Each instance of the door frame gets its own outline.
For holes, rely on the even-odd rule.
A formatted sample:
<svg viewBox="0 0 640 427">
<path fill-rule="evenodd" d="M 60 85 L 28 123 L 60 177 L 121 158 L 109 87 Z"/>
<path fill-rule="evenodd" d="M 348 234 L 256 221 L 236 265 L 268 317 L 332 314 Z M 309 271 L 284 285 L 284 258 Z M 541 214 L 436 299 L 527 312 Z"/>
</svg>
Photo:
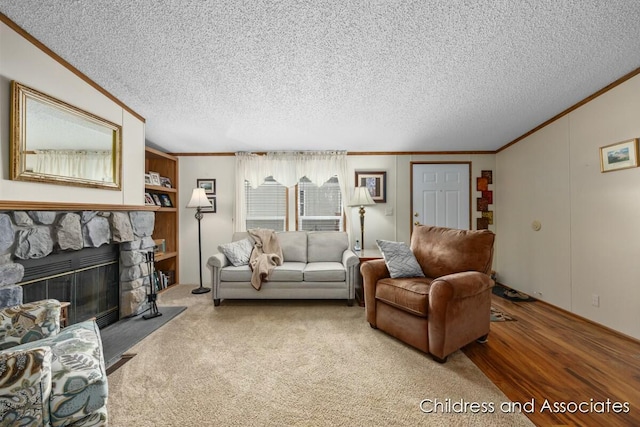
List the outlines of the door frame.
<svg viewBox="0 0 640 427">
<path fill-rule="evenodd" d="M 414 165 L 425 164 L 431 164 L 436 165 L 445 164 L 464 164 L 468 165 L 469 171 L 469 226 L 471 231 L 473 229 L 472 216 L 473 211 L 472 208 L 472 162 L 470 161 L 410 161 L 410 213 L 409 211 L 410 219 L 409 223 L 410 225 L 410 237 L 413 232 L 413 211 L 414 213 L 413 204 L 413 185 L 414 181 L 413 170 Z"/>
</svg>

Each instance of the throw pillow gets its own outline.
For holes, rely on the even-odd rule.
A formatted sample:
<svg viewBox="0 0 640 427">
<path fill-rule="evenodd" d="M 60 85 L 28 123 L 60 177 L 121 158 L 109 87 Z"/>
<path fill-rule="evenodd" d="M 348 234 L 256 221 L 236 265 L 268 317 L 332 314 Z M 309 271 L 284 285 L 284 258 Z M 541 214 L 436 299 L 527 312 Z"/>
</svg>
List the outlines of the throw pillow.
<svg viewBox="0 0 640 427">
<path fill-rule="evenodd" d="M 380 250 L 390 273 L 391 278 L 414 277 L 425 277 L 421 268 L 409 246 L 403 242 L 397 242 L 382 240 L 375 240 Z"/>
<path fill-rule="evenodd" d="M 230 262 L 235 266 L 247 265 L 249 262 L 251 253 L 253 249 L 253 242 L 248 238 L 245 239 L 225 244 L 218 246 L 218 250 L 225 255 Z"/>
</svg>

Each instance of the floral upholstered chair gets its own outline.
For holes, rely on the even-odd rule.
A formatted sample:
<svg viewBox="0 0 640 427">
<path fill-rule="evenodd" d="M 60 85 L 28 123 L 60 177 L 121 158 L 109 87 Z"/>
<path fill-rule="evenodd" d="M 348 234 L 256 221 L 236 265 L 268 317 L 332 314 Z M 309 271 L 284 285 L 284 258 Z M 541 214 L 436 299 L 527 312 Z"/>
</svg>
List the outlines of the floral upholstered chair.
<svg viewBox="0 0 640 427">
<path fill-rule="evenodd" d="M 60 330 L 60 302 L 56 300 L 44 300 L 0 309 L 0 426 L 107 426 L 106 406 L 108 391 L 102 346 L 99 330 L 94 321 L 85 321 Z"/>
</svg>

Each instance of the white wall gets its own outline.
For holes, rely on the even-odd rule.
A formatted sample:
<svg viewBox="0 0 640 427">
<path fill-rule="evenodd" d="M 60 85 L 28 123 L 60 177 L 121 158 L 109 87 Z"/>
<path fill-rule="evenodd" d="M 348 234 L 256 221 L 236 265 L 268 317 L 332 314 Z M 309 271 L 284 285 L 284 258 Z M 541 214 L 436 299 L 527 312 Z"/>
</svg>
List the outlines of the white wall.
<svg viewBox="0 0 640 427">
<path fill-rule="evenodd" d="M 218 197 L 216 213 L 205 214 L 201 224 L 202 236 L 203 283 L 210 284 L 211 272 L 206 266 L 207 258 L 217 252 L 218 245 L 231 241 L 233 226 L 235 179 L 235 158 L 231 156 L 180 156 L 180 178 L 180 247 L 181 282 L 195 284 L 199 281 L 197 269 L 198 247 L 197 222 L 194 218 L 194 210 L 184 208 L 196 183 L 197 178 L 211 178 L 216 179 Z M 379 203 L 373 206 L 366 207 L 365 222 L 365 248 L 376 248 L 375 240 L 379 239 L 409 242 L 411 226 L 410 197 L 410 161 L 472 161 L 472 187 L 475 191 L 475 178 L 480 175 L 480 170 L 495 170 L 494 155 L 466 155 L 351 155 L 347 157 L 349 188 L 353 188 L 355 184 L 355 171 L 387 171 L 387 203 Z M 358 208 L 350 208 L 351 232 L 351 246 L 360 238 L 360 228 Z M 475 199 L 480 194 L 472 190 L 472 206 L 474 218 L 481 215 L 475 211 Z M 475 228 L 475 218 L 471 226 Z"/>
<path fill-rule="evenodd" d="M 579 315 L 636 338 L 640 338 L 640 247 L 637 241 L 640 231 L 640 169 L 636 168 L 605 173 L 600 172 L 599 147 L 640 136 L 640 76 L 636 76 L 584 105 L 548 126 L 497 154 L 497 171 L 500 178 L 497 185 L 497 206 L 501 215 L 497 230 L 498 246 L 498 277 L 501 282 Z M 529 226 L 535 218 L 541 221 L 542 229 L 535 233 Z M 594 307 L 591 300 L 594 294 L 600 297 L 600 307 Z"/>
<path fill-rule="evenodd" d="M 31 201 L 143 205 L 144 179 L 142 171 L 144 163 L 144 123 L 77 76 L 6 25 L 0 21 L 0 160 L 0 200 Z M 121 191 L 107 190 L 51 184 L 16 181 L 10 181 L 9 161 L 10 145 L 9 139 L 10 119 L 10 83 L 15 80 L 119 125 L 123 126 L 122 153 L 122 181 L 123 187 Z"/>
</svg>

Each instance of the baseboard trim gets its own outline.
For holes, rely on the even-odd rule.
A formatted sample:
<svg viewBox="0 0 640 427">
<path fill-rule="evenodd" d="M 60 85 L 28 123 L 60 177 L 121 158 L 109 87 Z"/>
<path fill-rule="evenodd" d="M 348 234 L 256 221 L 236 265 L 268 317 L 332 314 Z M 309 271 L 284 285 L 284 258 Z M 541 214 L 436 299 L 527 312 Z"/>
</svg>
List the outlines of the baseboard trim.
<svg viewBox="0 0 640 427">
<path fill-rule="evenodd" d="M 580 320 L 601 328 L 617 336 L 622 339 L 626 339 L 636 343 L 640 343 L 640 339 L 633 337 L 616 330 L 597 322 L 572 312 L 548 302 L 538 299 L 535 301 L 559 311 L 565 314 L 578 320 Z M 505 288 L 512 290 L 519 291 L 503 283 L 496 281 L 496 284 Z"/>
</svg>

